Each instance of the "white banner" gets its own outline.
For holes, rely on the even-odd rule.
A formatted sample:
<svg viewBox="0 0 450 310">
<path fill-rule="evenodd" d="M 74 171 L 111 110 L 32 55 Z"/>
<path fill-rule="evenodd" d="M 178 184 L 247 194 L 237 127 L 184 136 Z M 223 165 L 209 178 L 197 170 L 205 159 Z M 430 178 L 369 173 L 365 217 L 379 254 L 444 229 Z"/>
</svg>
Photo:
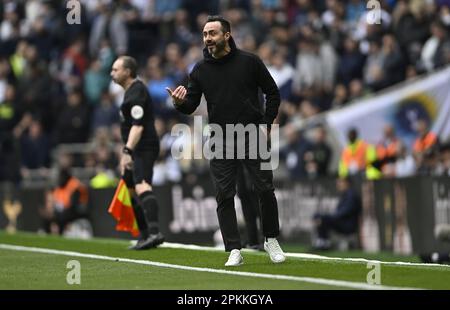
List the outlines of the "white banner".
<svg viewBox="0 0 450 310">
<path fill-rule="evenodd" d="M 326 117 L 329 127 L 336 132 L 339 143 L 343 146 L 347 144 L 346 134 L 349 129 L 354 127 L 358 130 L 359 136 L 368 142 L 375 144 L 382 139 L 384 125 L 391 124 L 395 129 L 397 135 L 410 149 L 416 136 L 415 125 L 418 119 L 426 119 L 431 126 L 431 130 L 437 134 L 442 142 L 450 138 L 450 67 L 447 68 L 422 79 L 408 83 L 400 87 L 370 98 L 363 99 L 356 103 L 342 109 L 328 113 Z"/>
</svg>

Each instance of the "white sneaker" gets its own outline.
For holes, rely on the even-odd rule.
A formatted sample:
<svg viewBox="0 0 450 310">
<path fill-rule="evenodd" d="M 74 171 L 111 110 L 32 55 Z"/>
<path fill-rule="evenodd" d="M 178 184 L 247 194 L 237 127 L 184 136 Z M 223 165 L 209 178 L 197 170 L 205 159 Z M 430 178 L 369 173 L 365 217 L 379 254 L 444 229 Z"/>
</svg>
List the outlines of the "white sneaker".
<svg viewBox="0 0 450 310">
<path fill-rule="evenodd" d="M 286 258 L 284 253 L 281 248 L 278 242 L 275 238 L 267 238 L 265 242 L 264 243 L 264 248 L 265 250 L 269 255 L 273 263 L 280 263 L 284 262 Z"/>
<path fill-rule="evenodd" d="M 233 249 L 230 254 L 228 260 L 225 264 L 225 266 L 239 266 L 243 264 L 243 257 L 242 257 L 239 249 Z"/>
</svg>

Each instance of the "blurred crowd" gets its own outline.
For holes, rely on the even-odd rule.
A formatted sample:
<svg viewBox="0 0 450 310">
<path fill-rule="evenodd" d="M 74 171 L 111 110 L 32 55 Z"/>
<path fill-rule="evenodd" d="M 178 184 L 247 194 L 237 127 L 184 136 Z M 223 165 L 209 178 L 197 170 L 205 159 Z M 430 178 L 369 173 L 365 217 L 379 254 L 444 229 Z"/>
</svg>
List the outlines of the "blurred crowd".
<svg viewBox="0 0 450 310">
<path fill-rule="evenodd" d="M 233 36 L 239 48 L 258 54 L 267 66 L 280 89 L 282 100 L 278 121 L 289 143 L 280 153 L 292 179 L 329 175 L 332 150 L 327 142 L 326 130 L 318 126 L 310 136 L 289 127 L 296 120 L 307 119 L 321 112 L 345 106 L 349 102 L 400 82 L 437 69 L 450 63 L 450 0 L 381 0 L 380 23 L 368 24 L 367 1 L 357 0 L 81 0 L 81 24 L 67 23 L 67 1 L 47 0 L 3 0 L 0 5 L 0 181 L 18 182 L 32 176 L 46 177 L 56 160 L 60 166 L 90 168 L 92 184 L 100 187 L 115 179 L 120 148 L 119 112 L 124 90 L 111 83 L 109 74 L 112 63 L 118 55 L 129 54 L 138 60 L 140 69 L 139 76 L 146 83 L 154 101 L 157 131 L 161 139 L 161 155 L 155 170 L 155 184 L 179 180 L 187 173 L 207 170 L 206 163 L 175 161 L 169 152 L 176 140 L 169 134 L 173 125 L 180 122 L 191 122 L 173 109 L 164 88 L 186 83 L 188 74 L 196 62 L 202 58 L 202 29 L 208 15 L 220 14 L 231 21 Z M 432 158 L 437 162 L 430 170 L 448 170 L 449 153 L 444 151 Z M 432 159 L 416 156 L 414 174 L 419 170 Z M 407 146 L 400 151 L 408 155 L 413 146 Z M 50 154 L 59 149 L 58 155 L 54 160 Z"/>
</svg>

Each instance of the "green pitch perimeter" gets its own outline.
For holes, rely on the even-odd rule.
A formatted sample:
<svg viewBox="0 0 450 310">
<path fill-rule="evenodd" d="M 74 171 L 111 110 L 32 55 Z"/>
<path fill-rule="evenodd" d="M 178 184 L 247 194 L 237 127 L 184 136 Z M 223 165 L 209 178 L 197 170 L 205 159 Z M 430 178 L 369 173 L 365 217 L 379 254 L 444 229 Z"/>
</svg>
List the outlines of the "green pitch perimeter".
<svg viewBox="0 0 450 310">
<path fill-rule="evenodd" d="M 225 268 L 223 265 L 227 258 L 227 253 L 219 251 L 178 249 L 166 247 L 144 251 L 133 251 L 127 250 L 129 242 L 121 240 L 102 239 L 82 240 L 66 239 L 53 236 L 39 236 L 34 234 L 22 233 L 10 235 L 0 231 L 0 289 L 154 289 L 159 290 L 182 289 L 222 289 L 247 289 L 288 290 L 311 289 L 349 289 L 368 288 L 366 280 L 369 270 L 366 262 L 357 262 L 345 260 L 325 260 L 318 258 L 303 258 L 289 257 L 284 264 L 274 265 L 265 253 L 257 252 L 243 252 L 245 264 L 239 267 Z M 381 264 L 380 271 L 381 285 L 388 287 L 436 289 L 450 289 L 450 266 L 443 266 Z M 80 274 L 81 284 L 69 285 L 67 281 L 67 274 L 72 270 L 67 268 L 67 263 L 71 260 L 80 261 Z M 395 257 L 389 258 L 385 255 L 379 260 L 392 261 Z M 58 251 L 42 253 L 40 249 L 50 249 Z M 254 276 L 254 274 L 264 274 L 263 278 Z M 79 257 L 79 252 L 89 257 Z M 291 277 L 280 279 L 277 275 Z M 226 271 L 239 272 L 231 275 Z M 22 246 L 11 249 L 11 245 Z M 370 259 L 377 259 L 373 254 Z"/>
</svg>

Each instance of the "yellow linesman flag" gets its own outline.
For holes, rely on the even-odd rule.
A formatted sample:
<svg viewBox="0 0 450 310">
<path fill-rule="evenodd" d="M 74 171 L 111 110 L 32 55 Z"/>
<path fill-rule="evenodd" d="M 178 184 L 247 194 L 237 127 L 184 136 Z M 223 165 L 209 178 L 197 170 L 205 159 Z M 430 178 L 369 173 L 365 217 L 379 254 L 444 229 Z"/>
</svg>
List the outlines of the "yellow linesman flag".
<svg viewBox="0 0 450 310">
<path fill-rule="evenodd" d="M 112 201 L 109 207 L 108 211 L 115 219 L 117 221 L 116 230 L 121 231 L 128 231 L 135 237 L 139 236 L 139 231 L 136 220 L 132 205 L 130 193 L 123 179 L 121 179 L 118 185 Z"/>
</svg>

